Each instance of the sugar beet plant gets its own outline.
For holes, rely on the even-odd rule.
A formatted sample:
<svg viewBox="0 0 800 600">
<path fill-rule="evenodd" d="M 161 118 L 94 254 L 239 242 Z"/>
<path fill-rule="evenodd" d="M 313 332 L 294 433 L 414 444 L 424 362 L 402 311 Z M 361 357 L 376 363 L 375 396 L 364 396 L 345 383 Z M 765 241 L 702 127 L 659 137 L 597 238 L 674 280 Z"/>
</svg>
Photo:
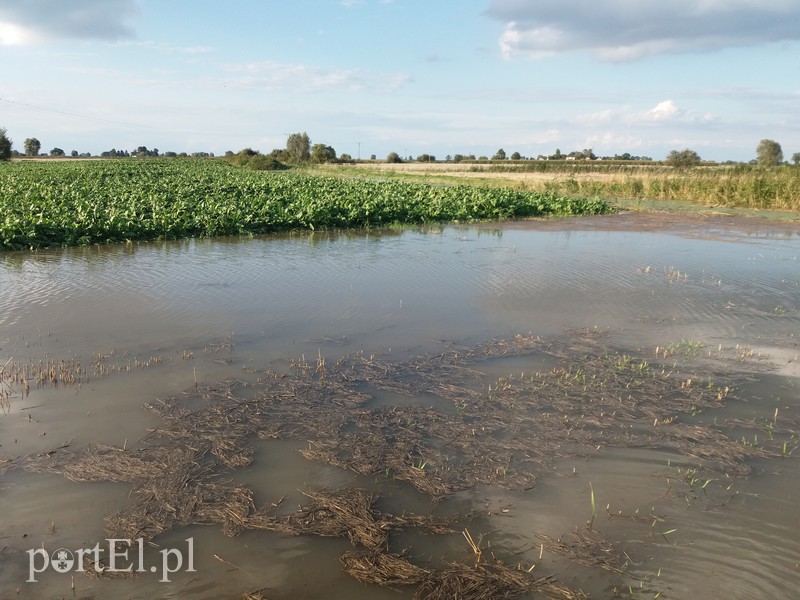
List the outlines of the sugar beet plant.
<svg viewBox="0 0 800 600">
<path fill-rule="evenodd" d="M 245 171 L 220 162 L 205 160 L 135 160 L 0 164 L 0 249 L 6 250 L 141 240 L 262 233 L 301 229 L 356 228 L 439 222 L 464 222 L 529 216 L 594 214 L 609 212 L 610 206 L 599 200 L 565 198 L 548 193 L 455 186 L 449 187 L 391 181 L 327 178 L 300 174 Z"/>
</svg>

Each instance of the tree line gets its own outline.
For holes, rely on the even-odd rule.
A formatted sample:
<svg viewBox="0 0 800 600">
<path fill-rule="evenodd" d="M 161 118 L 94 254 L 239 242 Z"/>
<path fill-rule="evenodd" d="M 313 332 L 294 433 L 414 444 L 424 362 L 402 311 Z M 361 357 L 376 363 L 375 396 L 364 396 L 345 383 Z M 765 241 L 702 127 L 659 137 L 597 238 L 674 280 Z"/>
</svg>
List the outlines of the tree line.
<svg viewBox="0 0 800 600">
<path fill-rule="evenodd" d="M 768 139 L 762 139 L 756 149 L 756 159 L 750 163 L 768 167 L 773 167 L 782 164 L 784 159 L 783 152 L 780 144 L 774 140 Z M 665 161 L 667 165 L 678 168 L 686 168 L 699 165 L 702 161 L 698 153 L 688 148 L 680 151 L 674 149 L 669 153 Z M 792 162 L 796 165 L 800 164 L 800 152 L 797 152 L 792 155 Z"/>
<path fill-rule="evenodd" d="M 266 154 L 248 147 L 243 149 L 236 153 L 228 150 L 225 154 L 226 160 L 232 164 L 258 170 L 279 170 L 288 168 L 292 165 L 335 163 L 344 163 L 355 162 L 349 154 L 344 153 L 337 156 L 336 150 L 332 146 L 321 143 L 312 144 L 310 138 L 306 132 L 289 134 L 284 148 L 277 148 Z"/>
<path fill-rule="evenodd" d="M 338 156 L 334 148 L 324 143 L 312 144 L 307 132 L 289 134 L 284 148 L 273 149 L 268 155 L 247 147 L 236 153 L 227 150 L 225 157 L 230 163 L 257 169 L 283 169 L 292 165 L 354 162 L 352 156 L 344 153 Z M 540 154 L 535 158 L 522 156 L 518 151 L 509 155 L 501 148 L 492 157 L 458 154 L 445 156 L 446 162 L 521 160 L 599 160 L 591 148 L 573 151 L 564 155 L 559 148 L 551 155 Z M 215 157 L 214 153 L 203 152 L 179 153 L 169 151 L 161 153 L 157 148 L 149 149 L 145 146 L 140 146 L 132 151 L 113 149 L 100 153 L 103 158 L 145 157 L 194 157 L 198 158 Z M 778 166 L 785 161 L 780 143 L 770 139 L 762 139 L 756 149 L 756 158 L 749 163 L 763 166 Z M 669 151 L 664 163 L 675 168 L 687 168 L 700 165 L 703 161 L 697 151 L 687 149 Z M 5 128 L 0 128 L 0 161 L 21 155 L 12 148 L 13 144 Z M 31 137 L 23 141 L 24 156 L 33 157 L 40 156 L 41 144 L 37 138 Z M 650 157 L 633 155 L 627 152 L 601 158 L 605 160 L 632 161 L 653 161 Z M 400 163 L 415 160 L 412 156 L 402 157 L 396 152 L 390 152 L 384 160 L 388 163 Z M 416 156 L 417 162 L 437 162 L 436 155 L 425 153 Z M 66 151 L 55 146 L 48 154 L 54 157 L 66 156 Z M 78 158 L 89 157 L 91 153 L 80 153 L 73 149 L 69 156 Z M 800 152 L 795 152 L 790 159 L 796 165 L 800 165 Z M 372 155 L 371 159 L 376 161 L 376 156 Z"/>
</svg>

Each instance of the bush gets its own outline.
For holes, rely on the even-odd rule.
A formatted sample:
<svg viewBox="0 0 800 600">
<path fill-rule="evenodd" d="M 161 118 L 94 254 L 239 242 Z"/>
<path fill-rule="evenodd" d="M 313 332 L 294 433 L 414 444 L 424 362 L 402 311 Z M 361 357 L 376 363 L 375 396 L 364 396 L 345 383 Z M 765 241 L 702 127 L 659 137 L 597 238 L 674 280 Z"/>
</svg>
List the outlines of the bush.
<svg viewBox="0 0 800 600">
<path fill-rule="evenodd" d="M 288 166 L 276 158 L 274 153 L 267 155 L 262 154 L 250 148 L 246 148 L 235 154 L 225 154 L 226 161 L 232 165 L 260 171 L 269 170 L 284 170 L 289 168 Z"/>
<path fill-rule="evenodd" d="M 701 159 L 697 152 L 689 149 L 685 149 L 681 151 L 674 150 L 670 152 L 665 161 L 667 165 L 678 168 L 685 168 L 698 165 L 701 161 Z"/>
<path fill-rule="evenodd" d="M 7 137 L 6 133 L 6 129 L 0 127 L 0 160 L 10 160 L 12 152 L 11 150 L 12 144 L 12 140 Z"/>
</svg>

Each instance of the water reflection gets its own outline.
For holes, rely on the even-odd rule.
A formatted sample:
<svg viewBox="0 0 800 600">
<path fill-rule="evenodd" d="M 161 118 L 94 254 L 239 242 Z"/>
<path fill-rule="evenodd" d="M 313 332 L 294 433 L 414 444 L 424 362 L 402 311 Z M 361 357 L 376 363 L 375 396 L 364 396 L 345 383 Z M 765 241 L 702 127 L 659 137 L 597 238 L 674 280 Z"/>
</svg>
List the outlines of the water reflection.
<svg viewBox="0 0 800 600">
<path fill-rule="evenodd" d="M 89 366 L 99 356 L 121 370 L 70 388 L 33 387 L 29 396 L 13 396 L 7 415 L 0 415 L 0 460 L 44 452 L 66 442 L 76 449 L 94 442 L 135 445 L 158 420 L 140 406 L 201 383 L 253 376 L 247 369 L 281 368 L 298 356 L 335 358 L 358 350 L 386 353 L 398 359 L 441 350 L 443 340 L 467 344 L 529 331 L 542 336 L 559 335 L 565 327 L 610 329 L 616 344 L 651 355 L 655 349 L 687 339 L 712 347 L 781 349 L 787 366 L 798 351 L 796 333 L 800 328 L 800 237 L 789 229 L 701 226 L 694 221 L 650 232 L 619 219 L 614 229 L 598 227 L 596 220 L 498 228 L 454 227 L 367 232 L 319 233 L 123 245 L 0 255 L 0 364 L 70 359 Z M 800 547 L 785 523 L 800 519 L 792 494 L 800 474 L 791 460 L 772 478 L 772 464 L 734 489 L 739 492 L 727 505 L 679 514 L 669 506 L 672 527 L 680 530 L 677 547 L 661 539 L 649 551 L 660 563 L 647 571 L 653 594 L 714 596 L 722 581 L 742 597 L 778 596 L 796 588 Z M 192 598 L 239 596 L 242 577 L 256 587 L 265 571 L 278 597 L 313 597 L 325 590 L 342 598 L 396 596 L 395 592 L 363 587 L 338 571 L 338 557 L 348 546 L 343 540 L 296 539 L 251 532 L 232 540 L 207 527 L 191 530 L 208 550 L 202 560 L 205 579 L 178 578 L 174 588 L 140 580 L 135 589 L 107 582 L 78 583 L 86 593 L 128 595 L 134 589 L 154 598 L 188 592 Z M 478 491 L 447 499 L 442 506 L 490 507 L 499 517 L 480 520 L 472 528 L 495 532 L 492 543 L 533 559 L 536 529 L 565 530 L 586 518 L 588 476 L 605 502 L 629 511 L 654 509 L 668 483 L 652 476 L 670 459 L 647 452 L 625 451 L 585 463 L 559 465 L 556 476 L 529 492 Z M 127 503 L 125 484 L 73 484 L 56 475 L 32 474 L 13 469 L 0 480 L 0 491 L 6 499 L 0 536 L 16 561 L 33 544 L 76 546 L 102 536 L 102 517 Z M 295 442 L 262 442 L 252 467 L 235 475 L 262 499 L 285 494 L 300 502 L 298 491 L 316 483 L 374 485 L 374 481 L 300 459 Z M 752 387 L 751 403 L 737 408 L 744 419 L 782 399 L 781 413 L 797 408 L 797 378 L 763 378 Z M 455 558 L 465 547 L 457 536 L 425 540 L 420 555 Z M 387 504 L 422 510 L 428 501 L 394 481 Z M 21 598 L 70 593 L 63 580 L 51 575 L 37 589 L 22 586 Z M 576 583 L 599 598 L 609 594 L 611 578 L 588 571 Z M 7 595 L 25 580 L 19 564 L 0 575 L 0 588 Z M 529 363 L 513 361 L 487 365 L 487 371 L 523 370 Z M 394 402 L 390 394 L 375 399 L 381 407 Z M 214 558 L 213 553 L 238 566 L 239 571 Z M 160 360 L 139 368 L 138 358 Z M 186 531 L 169 533 L 179 541 Z"/>
</svg>

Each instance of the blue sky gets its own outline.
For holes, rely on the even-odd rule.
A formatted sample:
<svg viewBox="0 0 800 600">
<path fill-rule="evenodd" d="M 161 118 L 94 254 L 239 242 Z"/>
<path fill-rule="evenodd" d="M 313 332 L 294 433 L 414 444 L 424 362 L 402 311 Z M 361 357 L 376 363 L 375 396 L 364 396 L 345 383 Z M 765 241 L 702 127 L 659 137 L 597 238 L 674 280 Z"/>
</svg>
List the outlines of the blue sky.
<svg viewBox="0 0 800 600">
<path fill-rule="evenodd" d="M 20 151 L 25 137 L 37 137 L 45 152 L 54 147 L 95 153 L 112 148 L 131 150 L 141 145 L 161 150 L 222 152 L 250 147 L 266 152 L 284 146 L 287 134 L 300 131 L 344 154 L 385 157 L 392 150 L 403 155 L 493 154 L 500 148 L 527 156 L 592 148 L 599 156 L 626 152 L 661 159 L 672 149 L 692 148 L 708 160 L 750 160 L 763 137 L 779 141 L 788 160 L 800 147 L 800 3 L 796 0 L 485 0 L 264 0 L 0 0 L 0 123 Z"/>
</svg>

